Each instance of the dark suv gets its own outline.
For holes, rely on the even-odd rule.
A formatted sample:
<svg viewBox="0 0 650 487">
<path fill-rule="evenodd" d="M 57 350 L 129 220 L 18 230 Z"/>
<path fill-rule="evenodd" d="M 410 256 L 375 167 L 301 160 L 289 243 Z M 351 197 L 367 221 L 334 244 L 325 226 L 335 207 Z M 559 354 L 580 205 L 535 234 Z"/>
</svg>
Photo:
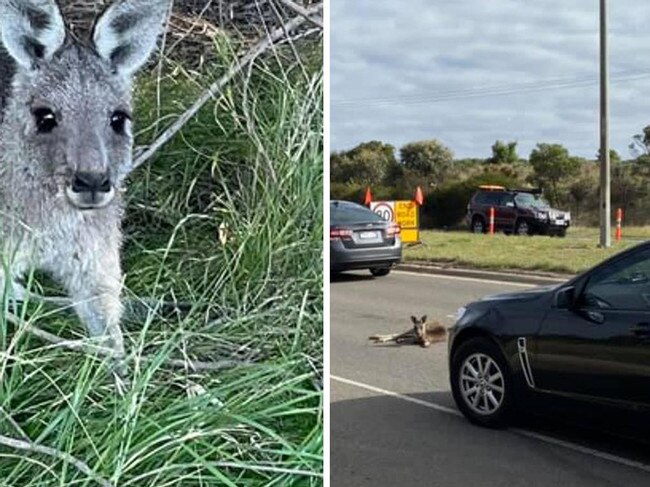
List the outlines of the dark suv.
<svg viewBox="0 0 650 487">
<path fill-rule="evenodd" d="M 486 233 L 489 227 L 490 207 L 495 209 L 495 230 L 522 235 L 531 235 L 536 234 L 565 236 L 571 221 L 570 212 L 553 209 L 543 198 L 540 190 L 522 189 L 509 189 L 499 186 L 480 186 L 470 201 L 467 208 L 467 219 L 471 230 L 475 233 Z"/>
</svg>

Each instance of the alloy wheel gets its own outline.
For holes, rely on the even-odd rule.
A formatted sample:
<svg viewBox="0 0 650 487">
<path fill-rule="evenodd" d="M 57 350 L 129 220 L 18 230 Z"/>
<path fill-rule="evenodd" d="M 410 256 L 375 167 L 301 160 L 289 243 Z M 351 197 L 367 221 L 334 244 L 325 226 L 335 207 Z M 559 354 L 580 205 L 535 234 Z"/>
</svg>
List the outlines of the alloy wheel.
<svg viewBox="0 0 650 487">
<path fill-rule="evenodd" d="M 529 234 L 529 228 L 528 224 L 525 221 L 518 224 L 516 233 L 521 236 L 524 236 Z"/>
<path fill-rule="evenodd" d="M 476 413 L 482 415 L 494 414 L 502 405 L 505 392 L 505 383 L 503 374 L 497 363 L 488 355 L 481 353 L 474 353 L 466 358 L 461 367 L 459 377 L 459 387 L 464 401 L 469 408 Z"/>
</svg>

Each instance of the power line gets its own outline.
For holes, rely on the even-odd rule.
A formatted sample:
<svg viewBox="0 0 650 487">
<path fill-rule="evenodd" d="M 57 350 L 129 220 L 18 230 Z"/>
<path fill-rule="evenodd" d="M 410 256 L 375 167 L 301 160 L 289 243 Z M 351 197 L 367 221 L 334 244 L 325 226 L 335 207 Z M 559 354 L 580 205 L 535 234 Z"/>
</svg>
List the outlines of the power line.
<svg viewBox="0 0 650 487">
<path fill-rule="evenodd" d="M 365 105 L 404 105 L 428 103 L 429 104 L 462 99 L 480 98 L 490 96 L 505 96 L 580 87 L 594 86 L 599 84 L 599 77 L 591 75 L 582 77 L 550 79 L 534 82 L 457 90 L 444 91 L 430 94 L 425 94 L 379 98 L 353 99 L 332 100 L 331 105 L 341 108 Z M 611 76 L 612 82 L 622 82 L 640 80 L 650 78 L 650 70 L 624 72 Z"/>
</svg>

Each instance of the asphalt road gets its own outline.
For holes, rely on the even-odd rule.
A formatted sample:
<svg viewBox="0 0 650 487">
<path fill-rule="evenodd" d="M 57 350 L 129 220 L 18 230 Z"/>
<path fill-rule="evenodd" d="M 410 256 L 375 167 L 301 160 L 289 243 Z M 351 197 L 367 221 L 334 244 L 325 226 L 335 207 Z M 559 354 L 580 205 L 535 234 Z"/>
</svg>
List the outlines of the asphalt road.
<svg viewBox="0 0 650 487">
<path fill-rule="evenodd" d="M 457 308 L 484 295 L 518 289 L 529 286 L 396 272 L 384 278 L 374 279 L 362 271 L 333 278 L 331 285 L 331 331 L 330 342 L 331 364 L 331 483 L 332 487 L 347 486 L 400 487 L 430 485 L 441 486 L 547 486 L 553 484 L 572 486 L 650 486 L 650 439 L 645 428 L 637 432 L 608 418 L 585 419 L 574 414 L 543 413 L 515 428 L 496 431 L 473 426 L 460 416 L 449 393 L 446 344 L 436 344 L 428 349 L 411 346 L 372 346 L 367 339 L 372 334 L 401 332 L 409 327 L 409 316 L 426 314 L 449 325 Z"/>
</svg>

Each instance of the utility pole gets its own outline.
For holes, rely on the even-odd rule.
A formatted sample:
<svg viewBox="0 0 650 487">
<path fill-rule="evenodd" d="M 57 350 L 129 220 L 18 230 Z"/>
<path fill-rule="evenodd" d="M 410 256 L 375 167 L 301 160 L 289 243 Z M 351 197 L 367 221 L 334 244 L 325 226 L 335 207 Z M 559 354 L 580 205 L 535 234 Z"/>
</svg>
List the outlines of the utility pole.
<svg viewBox="0 0 650 487">
<path fill-rule="evenodd" d="M 607 0 L 600 0 L 600 247 L 611 247 L 611 185 L 610 162 L 609 133 L 609 79 L 608 56 L 608 23 Z"/>
</svg>

